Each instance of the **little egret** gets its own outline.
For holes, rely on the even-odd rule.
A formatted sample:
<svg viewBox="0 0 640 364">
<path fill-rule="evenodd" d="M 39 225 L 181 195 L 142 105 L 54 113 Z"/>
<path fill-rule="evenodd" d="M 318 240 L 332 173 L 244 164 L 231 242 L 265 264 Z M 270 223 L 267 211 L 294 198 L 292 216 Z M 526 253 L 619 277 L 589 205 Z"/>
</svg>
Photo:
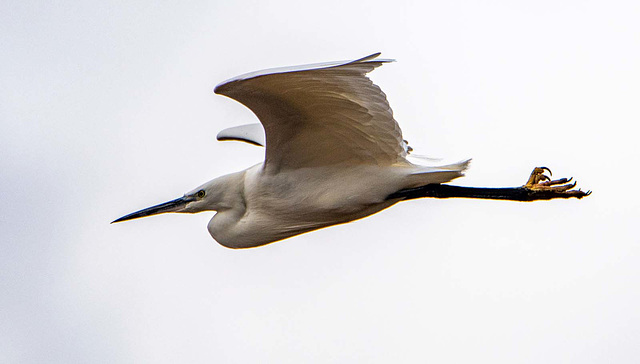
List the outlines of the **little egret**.
<svg viewBox="0 0 640 364">
<path fill-rule="evenodd" d="M 356 220 L 383 210 L 403 200 L 424 197 L 446 198 L 455 197 L 528 201 L 555 198 L 584 197 L 590 193 L 575 190 L 569 179 L 552 180 L 544 173 L 545 167 L 535 168 L 525 186 L 509 188 L 479 188 L 454 186 L 442 184 L 462 175 L 470 160 L 439 166 L 416 165 L 407 159 L 411 149 L 404 139 L 384 93 L 366 75 L 375 68 L 393 60 L 377 59 L 380 52 L 354 61 L 335 62 L 265 70 L 238 76 L 216 86 L 214 92 L 234 99 L 253 111 L 261 123 L 225 129 L 218 136 L 218 140 L 239 140 L 266 147 L 264 162 L 242 171 L 217 178 L 198 187 L 177 199 L 129 214 L 114 221 L 118 222 L 167 212 L 194 213 L 205 211 L 216 211 L 207 227 L 215 241 L 229 248 L 243 248 L 256 247 L 317 229 Z"/>
</svg>

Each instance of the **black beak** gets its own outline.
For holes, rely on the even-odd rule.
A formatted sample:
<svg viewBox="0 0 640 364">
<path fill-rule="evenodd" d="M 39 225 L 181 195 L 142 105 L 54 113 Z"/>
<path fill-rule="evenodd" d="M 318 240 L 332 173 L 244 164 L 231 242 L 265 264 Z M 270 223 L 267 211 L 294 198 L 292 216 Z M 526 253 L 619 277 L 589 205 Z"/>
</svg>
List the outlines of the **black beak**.
<svg viewBox="0 0 640 364">
<path fill-rule="evenodd" d="M 192 197 L 183 196 L 177 199 L 173 200 L 157 205 L 126 215 L 111 222 L 115 223 L 138 218 L 159 214 L 163 213 L 174 212 L 178 212 L 184 208 L 188 202 L 194 201 Z"/>
</svg>

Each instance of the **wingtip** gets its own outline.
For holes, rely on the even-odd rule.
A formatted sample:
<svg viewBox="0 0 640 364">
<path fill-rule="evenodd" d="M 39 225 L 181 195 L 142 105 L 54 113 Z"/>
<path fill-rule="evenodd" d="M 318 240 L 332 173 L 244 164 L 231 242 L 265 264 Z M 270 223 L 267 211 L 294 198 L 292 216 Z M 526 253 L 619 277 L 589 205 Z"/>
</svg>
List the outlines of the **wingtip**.
<svg viewBox="0 0 640 364">
<path fill-rule="evenodd" d="M 372 54 L 368 56 L 367 56 L 355 61 L 356 62 L 362 61 L 366 61 L 374 59 L 380 56 L 381 54 L 381 52 L 377 52 Z"/>
<path fill-rule="evenodd" d="M 381 52 L 377 52 L 370 55 L 351 61 L 339 61 L 319 63 L 295 66 L 273 68 L 256 71 L 240 75 L 224 81 L 214 87 L 214 93 L 229 96 L 224 92 L 228 92 L 233 87 L 229 86 L 237 81 L 242 81 L 264 76 L 282 73 L 289 73 L 314 70 L 318 69 L 331 68 L 361 63 L 373 63 L 373 69 L 385 63 L 395 62 L 395 59 L 375 59 L 382 54 Z"/>
<path fill-rule="evenodd" d="M 239 80 L 231 79 L 222 82 L 215 86 L 213 90 L 214 93 L 220 95 L 225 95 L 225 90 L 229 90 L 229 85 Z"/>
<path fill-rule="evenodd" d="M 381 55 L 381 52 L 377 52 L 372 54 L 350 62 L 348 63 L 362 63 L 375 60 L 374 62 L 378 62 L 385 63 L 394 62 L 397 60 L 393 59 L 375 59 Z"/>
</svg>

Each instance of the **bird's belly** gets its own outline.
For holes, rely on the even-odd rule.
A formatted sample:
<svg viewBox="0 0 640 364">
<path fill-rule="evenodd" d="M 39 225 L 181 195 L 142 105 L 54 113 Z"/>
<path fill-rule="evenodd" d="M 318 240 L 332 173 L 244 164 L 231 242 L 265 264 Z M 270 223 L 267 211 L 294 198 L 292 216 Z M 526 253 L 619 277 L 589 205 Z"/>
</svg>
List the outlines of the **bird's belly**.
<svg viewBox="0 0 640 364">
<path fill-rule="evenodd" d="M 334 225 L 344 223 L 365 217 L 393 205 L 396 201 L 384 201 L 386 202 L 366 206 L 343 208 L 329 208 L 322 204 L 305 204 L 291 205 L 289 210 L 278 209 L 266 210 L 250 210 L 241 218 L 235 221 L 232 226 L 217 230 L 214 222 L 221 214 L 215 215 L 209 226 L 209 230 L 216 241 L 225 246 L 232 248 L 247 248 L 261 246 L 307 232 Z"/>
<path fill-rule="evenodd" d="M 250 175 L 245 182 L 245 192 L 246 210 L 231 226 L 227 226 L 215 239 L 223 245 L 235 248 L 242 248 L 260 246 L 306 232 L 333 225 L 347 222 L 367 216 L 393 205 L 396 201 L 387 201 L 386 196 L 397 189 L 393 176 L 370 173 L 366 171 L 336 174 L 330 170 L 298 171 L 289 174 L 281 173 L 273 178 L 261 176 L 252 180 Z"/>
</svg>

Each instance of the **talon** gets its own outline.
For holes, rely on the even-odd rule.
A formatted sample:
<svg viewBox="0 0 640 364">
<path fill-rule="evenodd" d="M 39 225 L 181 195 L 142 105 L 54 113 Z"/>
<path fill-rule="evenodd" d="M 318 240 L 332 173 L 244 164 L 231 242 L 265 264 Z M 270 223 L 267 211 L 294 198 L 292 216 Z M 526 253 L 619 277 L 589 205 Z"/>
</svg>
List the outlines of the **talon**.
<svg viewBox="0 0 640 364">
<path fill-rule="evenodd" d="M 562 197 L 566 198 L 571 197 L 581 198 L 590 194 L 590 190 L 586 193 L 580 190 L 572 190 L 576 187 L 577 182 L 570 183 L 573 179 L 573 177 L 567 178 L 562 178 L 555 180 L 551 180 L 551 178 L 543 173 L 547 170 L 551 176 L 551 170 L 547 167 L 536 167 L 532 172 L 527 182 L 523 187 L 532 191 L 532 193 L 538 193 L 548 195 L 550 196 L 547 198 L 555 198 Z"/>
<path fill-rule="evenodd" d="M 557 186 L 558 188 L 558 190 L 565 191 L 567 191 L 573 189 L 577 184 L 577 182 L 573 182 L 572 184 L 563 185 L 561 186 Z"/>
<path fill-rule="evenodd" d="M 550 177 L 544 174 L 545 169 L 546 170 L 550 172 L 548 168 L 546 167 L 536 167 L 531 173 L 529 179 L 525 185 L 526 187 L 531 188 L 532 188 L 537 185 L 541 182 L 545 181 L 550 180 Z"/>
<path fill-rule="evenodd" d="M 540 185 L 547 186 L 559 185 L 568 183 L 573 179 L 571 178 L 560 178 L 562 179 L 545 181 L 539 183 Z"/>
</svg>

